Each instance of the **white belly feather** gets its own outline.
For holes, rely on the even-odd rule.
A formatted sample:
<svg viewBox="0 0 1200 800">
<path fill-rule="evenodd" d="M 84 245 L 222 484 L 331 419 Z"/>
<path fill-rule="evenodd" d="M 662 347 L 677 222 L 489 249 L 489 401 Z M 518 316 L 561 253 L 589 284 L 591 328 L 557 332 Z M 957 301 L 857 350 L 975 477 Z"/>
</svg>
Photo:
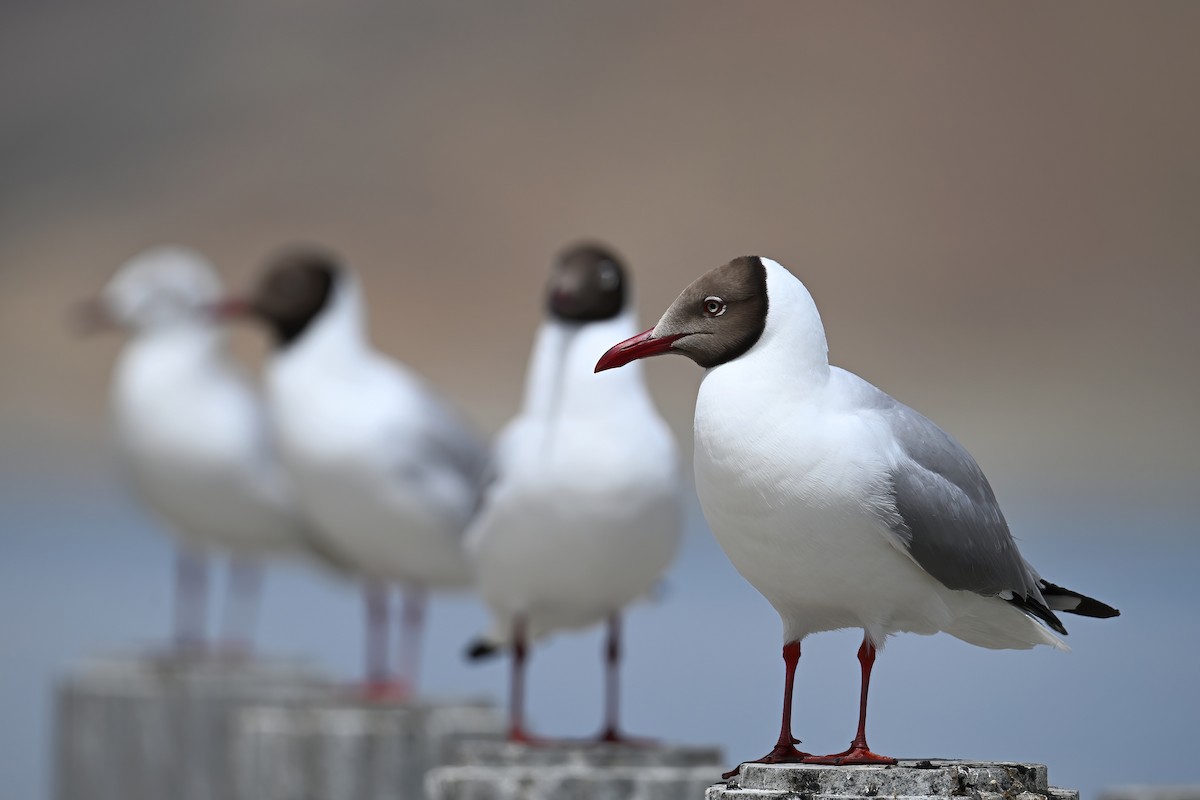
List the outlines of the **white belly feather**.
<svg viewBox="0 0 1200 800">
<path fill-rule="evenodd" d="M 816 632 L 853 627 L 865 629 L 879 645 L 891 633 L 902 631 L 930 634 L 942 630 L 979 646 L 1025 649 L 1039 643 L 1061 646 L 1061 641 L 1000 599 L 949 589 L 925 572 L 895 544 L 881 510 L 889 494 L 881 479 L 888 474 L 888 449 L 882 446 L 869 414 L 836 413 L 803 395 L 760 385 L 752 371 L 735 362 L 707 374 L 698 396 L 695 421 L 695 473 L 699 499 L 713 533 L 738 571 L 774 606 L 783 621 L 785 642 Z"/>
</svg>

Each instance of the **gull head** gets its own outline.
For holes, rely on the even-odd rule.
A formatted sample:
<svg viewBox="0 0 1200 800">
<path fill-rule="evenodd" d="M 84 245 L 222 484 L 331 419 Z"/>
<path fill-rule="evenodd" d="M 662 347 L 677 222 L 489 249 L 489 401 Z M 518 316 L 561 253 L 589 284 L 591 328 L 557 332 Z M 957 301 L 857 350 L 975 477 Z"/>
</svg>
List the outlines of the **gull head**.
<svg viewBox="0 0 1200 800">
<path fill-rule="evenodd" d="M 221 294 L 221 285 L 214 268 L 204 257 L 189 249 L 177 246 L 159 246 L 143 252 L 121 266 L 97 297 L 80 304 L 75 313 L 76 326 L 84 333 L 113 329 L 139 333 L 190 326 L 211 326 L 215 321 L 213 309 Z"/>
<path fill-rule="evenodd" d="M 226 318 L 251 318 L 260 322 L 271 331 L 280 346 L 287 345 L 298 337 L 332 304 L 336 289 L 343 273 L 339 258 L 331 252 L 315 246 L 297 246 L 283 251 L 271 259 L 252 293 L 246 298 L 227 298 L 221 305 L 221 315 Z"/>
<path fill-rule="evenodd" d="M 555 259 L 546 292 L 547 311 L 551 317 L 563 322 L 579 324 L 606 320 L 618 316 L 624 309 L 628 293 L 626 271 L 619 257 L 609 248 L 593 243 L 581 243 L 565 249 Z"/>
<path fill-rule="evenodd" d="M 622 366 L 638 359 L 670 353 L 685 355 L 703 368 L 711 368 L 741 356 L 758 342 L 766 326 L 768 306 L 768 273 L 763 258 L 744 255 L 706 273 L 683 290 L 654 327 L 614 346 L 602 356 L 595 368 L 597 372 Z"/>
</svg>

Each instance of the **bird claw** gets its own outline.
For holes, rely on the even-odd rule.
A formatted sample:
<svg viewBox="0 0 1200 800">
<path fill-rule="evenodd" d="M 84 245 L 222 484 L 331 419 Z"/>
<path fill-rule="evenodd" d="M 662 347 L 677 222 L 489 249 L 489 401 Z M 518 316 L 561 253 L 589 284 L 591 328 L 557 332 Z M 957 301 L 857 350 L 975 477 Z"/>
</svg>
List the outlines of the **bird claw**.
<svg viewBox="0 0 1200 800">
<path fill-rule="evenodd" d="M 630 736 L 617 730 L 609 728 L 603 731 L 595 740 L 597 743 L 614 744 L 639 748 L 645 748 L 657 745 L 657 740 Z"/>
<path fill-rule="evenodd" d="M 808 756 L 802 762 L 806 764 L 818 764 L 839 766 L 860 765 L 893 765 L 897 763 L 897 759 L 873 753 L 865 746 L 852 745 L 849 749 L 837 754 L 822 756 Z"/>
<path fill-rule="evenodd" d="M 403 703 L 411 699 L 412 695 L 411 687 L 405 681 L 397 679 L 368 679 L 357 687 L 357 694 L 364 700 L 370 703 L 391 704 Z"/>
<path fill-rule="evenodd" d="M 806 759 L 812 758 L 811 754 L 803 752 L 795 748 L 794 744 L 780 742 L 769 753 L 758 759 L 744 762 L 732 770 L 722 774 L 722 779 L 728 780 L 739 774 L 741 767 L 748 763 L 779 764 L 804 763 Z"/>
</svg>

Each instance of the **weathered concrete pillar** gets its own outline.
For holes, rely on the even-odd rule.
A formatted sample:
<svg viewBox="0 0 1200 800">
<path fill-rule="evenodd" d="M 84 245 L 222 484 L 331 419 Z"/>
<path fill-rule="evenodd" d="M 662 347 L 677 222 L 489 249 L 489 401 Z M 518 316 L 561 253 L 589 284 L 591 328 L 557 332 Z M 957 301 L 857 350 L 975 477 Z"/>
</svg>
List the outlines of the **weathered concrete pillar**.
<svg viewBox="0 0 1200 800">
<path fill-rule="evenodd" d="M 89 660 L 59 682 L 56 698 L 56 792 L 58 800 L 225 800 L 230 797 L 229 723 L 234 709 L 250 704 L 269 704 L 280 708 L 330 694 L 331 684 L 303 663 L 280 661 L 188 660 L 164 657 L 127 656 Z"/>
<path fill-rule="evenodd" d="M 846 766 L 746 764 L 730 782 L 709 787 L 705 795 L 706 800 L 770 800 L 774 798 L 799 798 L 803 800 L 841 800 L 884 797 L 905 800 L 972 797 L 976 800 L 1080 800 L 1078 791 L 1049 787 L 1045 765 L 1004 762 L 981 762 L 930 760 L 905 760 L 894 766 Z"/>
<path fill-rule="evenodd" d="M 462 735 L 499 735 L 504 723 L 495 710 L 484 702 L 422 702 L 399 705 L 367 704 L 340 697 L 281 707 L 263 706 L 245 708 L 237 712 L 231 739 L 234 793 L 235 800 L 420 800 L 425 774 L 448 757 L 450 741 Z"/>
<path fill-rule="evenodd" d="M 427 800 L 546 800 L 564 798 L 572 800 L 697 800 L 722 771 L 723 758 L 719 748 L 649 743 L 643 746 L 565 742 L 529 746 L 498 740 L 464 738 L 450 743 L 449 765 L 432 770 L 425 779 Z"/>
</svg>

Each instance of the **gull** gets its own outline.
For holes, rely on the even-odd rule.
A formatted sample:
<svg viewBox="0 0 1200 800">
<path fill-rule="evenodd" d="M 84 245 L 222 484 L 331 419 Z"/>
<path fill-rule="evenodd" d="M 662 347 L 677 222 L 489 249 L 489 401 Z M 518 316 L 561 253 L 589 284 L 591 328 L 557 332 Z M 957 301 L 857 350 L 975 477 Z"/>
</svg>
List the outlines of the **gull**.
<svg viewBox="0 0 1200 800">
<path fill-rule="evenodd" d="M 599 739 L 611 742 L 624 740 L 618 722 L 618 679 L 622 611 L 628 604 L 649 593 L 673 558 L 680 535 L 680 490 L 678 460 L 672 434 L 657 412 L 638 369 L 595 378 L 591 368 L 610 342 L 637 330 L 626 271 L 617 255 L 602 245 L 584 243 L 561 252 L 553 267 L 546 298 L 546 317 L 538 331 L 529 367 L 522 410 L 502 431 L 496 447 L 495 474 L 478 517 L 467 533 L 468 550 L 476 571 L 477 588 L 492 613 L 493 629 L 468 651 L 476 658 L 510 647 L 513 662 L 509 739 L 528 742 L 523 716 L 525 665 L 529 643 L 559 630 L 584 628 L 607 620 L 605 721 Z"/>
<path fill-rule="evenodd" d="M 297 488 L 299 502 L 323 548 L 364 579 L 367 617 L 365 693 L 375 699 L 402 699 L 415 689 L 425 597 L 429 590 L 468 587 L 472 576 L 462 548 L 462 534 L 479 504 L 483 478 L 489 458 L 487 447 L 447 401 L 412 371 L 375 349 L 367 336 L 363 292 L 357 277 L 333 254 L 317 247 L 296 247 L 273 259 L 250 299 L 226 301 L 225 315 L 256 318 L 273 334 L 275 348 L 266 365 L 266 396 L 286 469 Z M 387 586 L 404 586 L 402 662 L 398 678 L 388 668 L 387 635 L 389 612 Z"/>
<path fill-rule="evenodd" d="M 308 555 L 301 523 L 269 432 L 261 397 L 233 360 L 213 307 L 222 295 L 219 280 L 211 264 L 194 251 L 174 245 L 148 249 L 122 266 L 96 298 L 83 305 L 80 322 L 88 332 L 112 327 L 129 335 L 112 375 L 110 398 L 119 452 L 137 494 L 181 538 L 176 570 L 175 644 L 181 653 L 203 646 L 207 565 L 203 554 L 213 550 L 230 553 L 230 599 L 226 606 L 225 647 L 235 652 L 249 650 L 261 579 L 257 559 L 272 554 Z"/>
<path fill-rule="evenodd" d="M 815 304 L 802 282 L 772 259 L 742 256 L 707 273 L 686 288 L 653 328 L 613 346 L 595 365 L 599 372 L 645 357 L 670 353 L 685 355 L 707 371 L 699 389 L 694 420 L 696 485 L 705 518 L 736 569 L 774 606 L 783 623 L 786 676 L 781 731 L 775 749 L 757 761 L 847 764 L 896 763 L 869 750 L 865 730 L 869 681 L 877 650 L 893 632 L 946 633 L 983 648 L 1066 647 L 1060 636 L 1067 633 L 1056 611 L 1092 617 L 1116 617 L 1116 608 L 1044 580 L 1020 554 L 986 478 L 969 453 L 943 429 L 861 378 L 828 363 L 825 332 Z M 802 639 L 810 633 L 860 627 L 865 633 L 858 655 L 862 676 L 857 734 L 846 752 L 813 757 L 796 749 L 791 732 L 792 685 Z"/>
</svg>

